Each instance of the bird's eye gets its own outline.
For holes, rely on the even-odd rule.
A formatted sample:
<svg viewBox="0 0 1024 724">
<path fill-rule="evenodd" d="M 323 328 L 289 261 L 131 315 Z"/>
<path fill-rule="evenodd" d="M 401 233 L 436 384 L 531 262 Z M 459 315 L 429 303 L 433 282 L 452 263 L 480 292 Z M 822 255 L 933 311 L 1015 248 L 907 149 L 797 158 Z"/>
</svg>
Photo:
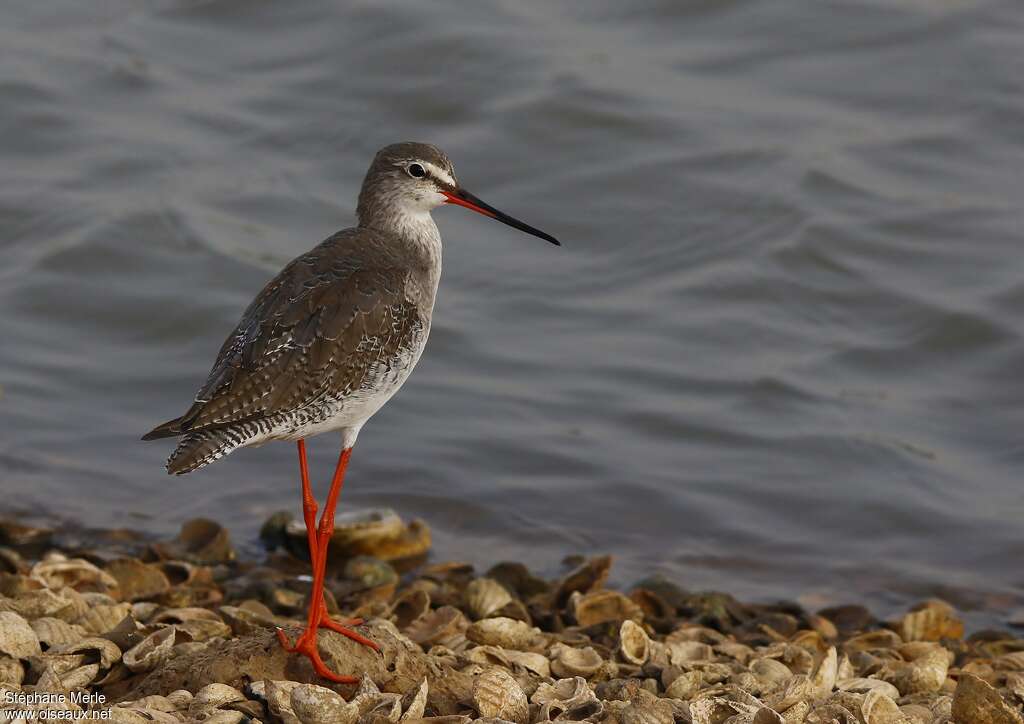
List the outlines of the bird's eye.
<svg viewBox="0 0 1024 724">
<path fill-rule="evenodd" d="M 407 171 L 410 176 L 417 178 L 421 178 L 425 176 L 426 172 L 423 166 L 417 163 L 412 163 L 407 167 Z"/>
</svg>

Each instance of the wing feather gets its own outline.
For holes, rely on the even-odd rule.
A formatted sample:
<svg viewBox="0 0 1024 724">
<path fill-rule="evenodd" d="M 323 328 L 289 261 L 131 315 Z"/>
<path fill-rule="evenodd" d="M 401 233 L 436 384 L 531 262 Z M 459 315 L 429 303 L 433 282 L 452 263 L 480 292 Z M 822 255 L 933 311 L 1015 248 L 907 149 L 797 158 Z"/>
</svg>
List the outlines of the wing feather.
<svg viewBox="0 0 1024 724">
<path fill-rule="evenodd" d="M 310 252 L 294 260 L 260 292 L 224 344 L 208 378 L 196 396 L 196 404 L 179 420 L 182 433 L 216 428 L 299 410 L 329 395 L 343 396 L 363 386 L 382 366 L 389 370 L 427 323 L 408 295 L 409 272 L 398 264 L 360 263 L 356 233 L 365 234 L 367 230 L 351 230 L 337 234 Z"/>
</svg>

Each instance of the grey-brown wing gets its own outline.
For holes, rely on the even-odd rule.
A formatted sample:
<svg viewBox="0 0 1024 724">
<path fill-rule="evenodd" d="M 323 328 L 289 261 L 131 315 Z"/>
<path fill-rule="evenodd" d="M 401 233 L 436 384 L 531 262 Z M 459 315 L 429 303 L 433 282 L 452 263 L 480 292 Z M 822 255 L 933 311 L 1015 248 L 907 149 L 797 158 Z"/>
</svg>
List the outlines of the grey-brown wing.
<svg viewBox="0 0 1024 724">
<path fill-rule="evenodd" d="M 387 265 L 370 268 L 337 251 L 329 242 L 290 263 L 255 299 L 230 337 L 225 342 L 206 383 L 197 394 L 194 406 L 179 420 L 181 432 L 221 427 L 298 410 L 329 397 L 343 396 L 369 383 L 371 375 L 398 359 L 422 331 L 425 322 L 407 296 L 408 272 Z"/>
</svg>

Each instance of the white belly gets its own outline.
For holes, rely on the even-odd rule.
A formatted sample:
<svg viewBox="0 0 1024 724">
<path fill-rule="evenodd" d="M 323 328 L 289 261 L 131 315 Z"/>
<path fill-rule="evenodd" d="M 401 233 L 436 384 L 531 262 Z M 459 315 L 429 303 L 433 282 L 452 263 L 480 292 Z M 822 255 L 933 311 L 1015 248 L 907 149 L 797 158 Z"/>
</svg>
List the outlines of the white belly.
<svg viewBox="0 0 1024 724">
<path fill-rule="evenodd" d="M 373 415 L 396 393 L 408 378 L 419 359 L 425 346 L 429 327 L 417 343 L 403 356 L 388 363 L 382 362 L 371 367 L 364 383 L 360 388 L 340 399 L 324 399 L 272 424 L 269 430 L 255 435 L 241 446 L 256 446 L 271 440 L 298 440 L 333 431 L 343 431 L 346 447 L 350 447 L 364 424 Z"/>
</svg>

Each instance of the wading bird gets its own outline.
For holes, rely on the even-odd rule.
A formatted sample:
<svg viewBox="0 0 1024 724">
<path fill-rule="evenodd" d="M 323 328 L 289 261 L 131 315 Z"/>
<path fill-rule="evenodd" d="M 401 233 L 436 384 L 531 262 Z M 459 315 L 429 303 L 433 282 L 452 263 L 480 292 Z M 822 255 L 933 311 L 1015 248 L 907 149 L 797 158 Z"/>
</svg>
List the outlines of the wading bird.
<svg viewBox="0 0 1024 724">
<path fill-rule="evenodd" d="M 362 426 L 402 386 L 420 357 L 427 340 L 441 268 L 442 241 L 430 212 L 444 203 L 459 205 L 557 245 L 557 239 L 492 207 L 459 186 L 448 157 L 434 145 L 401 142 L 379 150 L 364 179 L 357 205 L 358 226 L 335 233 L 315 248 L 290 262 L 256 297 L 222 347 L 207 380 L 187 413 L 150 431 L 143 440 L 181 436 L 167 463 L 168 474 L 186 474 L 217 460 L 236 449 L 273 440 L 297 441 L 304 517 L 313 571 L 306 627 L 293 646 L 280 628 L 276 633 L 285 649 L 308 656 L 319 676 L 342 684 L 359 680 L 329 671 L 317 650 L 317 629 L 325 626 L 375 650 L 378 645 L 350 628 L 363 622 L 357 619 L 336 622 L 329 618 L 322 598 L 328 545 L 334 526 L 334 512 L 351 452 Z M 331 430 L 341 433 L 341 450 L 318 526 L 316 520 L 317 504 L 310 485 L 304 439 Z"/>
</svg>

